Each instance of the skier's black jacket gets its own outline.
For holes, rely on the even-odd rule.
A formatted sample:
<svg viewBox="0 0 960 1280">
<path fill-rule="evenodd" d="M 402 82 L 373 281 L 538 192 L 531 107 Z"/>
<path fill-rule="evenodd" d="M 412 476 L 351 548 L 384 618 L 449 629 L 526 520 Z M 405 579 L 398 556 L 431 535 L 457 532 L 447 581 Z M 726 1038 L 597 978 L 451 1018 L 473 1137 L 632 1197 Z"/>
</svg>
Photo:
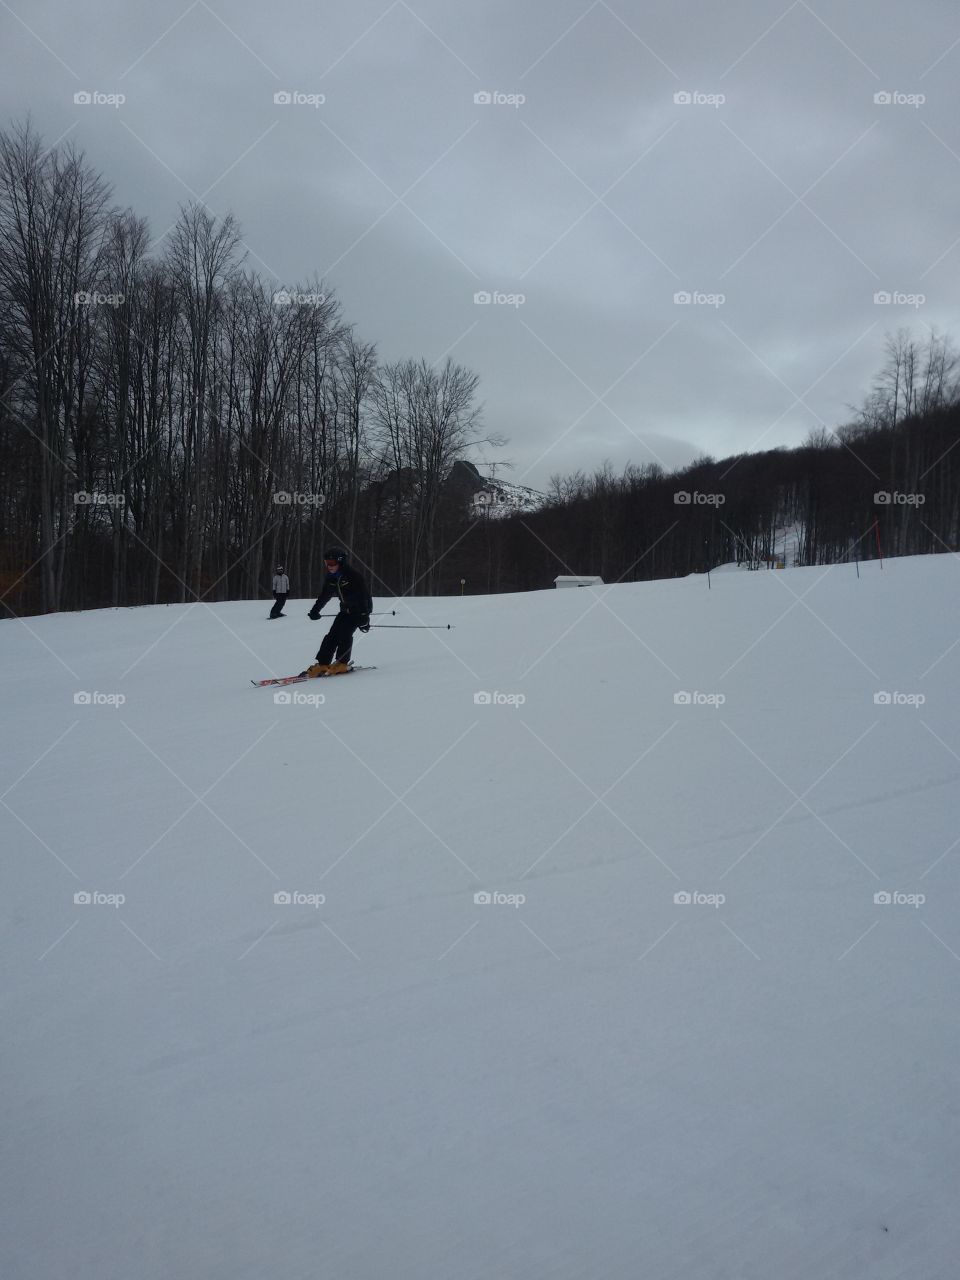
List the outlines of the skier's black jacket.
<svg viewBox="0 0 960 1280">
<path fill-rule="evenodd" d="M 333 599 L 339 599 L 341 615 L 345 613 L 358 620 L 372 612 L 373 602 L 363 578 L 351 565 L 343 562 L 338 573 L 328 573 L 320 594 L 310 611 L 310 616 L 314 618 L 318 616 L 327 602 Z"/>
</svg>

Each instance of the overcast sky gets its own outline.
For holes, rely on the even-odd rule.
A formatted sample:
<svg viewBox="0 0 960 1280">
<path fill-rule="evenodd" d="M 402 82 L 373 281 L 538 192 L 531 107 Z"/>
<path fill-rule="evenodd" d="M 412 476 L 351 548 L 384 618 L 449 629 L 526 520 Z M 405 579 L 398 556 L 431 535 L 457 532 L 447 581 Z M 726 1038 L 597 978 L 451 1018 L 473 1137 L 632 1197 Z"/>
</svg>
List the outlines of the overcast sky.
<svg viewBox="0 0 960 1280">
<path fill-rule="evenodd" d="M 241 223 L 249 264 L 279 288 L 318 274 L 339 293 L 347 319 L 388 358 L 450 355 L 480 373 L 486 427 L 509 436 L 502 478 L 543 488 L 552 472 L 654 461 L 673 467 L 704 451 L 715 456 L 801 442 L 812 428 L 841 423 L 870 387 L 886 332 L 906 323 L 922 338 L 931 326 L 960 336 L 958 277 L 960 270 L 960 9 L 954 0 L 695 0 L 273 0 L 268 5 L 244 0 L 94 0 L 0 0 L 0 113 L 7 123 L 29 114 L 49 142 L 67 135 L 113 183 L 116 200 L 147 216 L 158 240 L 193 195 Z M 125 96 L 121 105 L 73 102 L 82 93 Z M 924 297 L 879 304 L 875 293 Z"/>
</svg>

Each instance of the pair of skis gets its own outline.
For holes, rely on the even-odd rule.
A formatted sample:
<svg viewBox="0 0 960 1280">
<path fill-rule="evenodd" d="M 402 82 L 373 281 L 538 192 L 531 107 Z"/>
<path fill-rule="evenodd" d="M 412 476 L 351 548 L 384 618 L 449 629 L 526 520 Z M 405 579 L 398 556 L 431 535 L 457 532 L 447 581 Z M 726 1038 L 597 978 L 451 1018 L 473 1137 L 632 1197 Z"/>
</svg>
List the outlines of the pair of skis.
<svg viewBox="0 0 960 1280">
<path fill-rule="evenodd" d="M 313 677 L 303 674 L 259 680 L 252 680 L 251 684 L 256 687 L 279 686 L 284 686 L 313 679 L 322 679 L 354 673 L 360 671 L 377 669 L 373 666 L 351 665 L 346 671 L 321 674 Z"/>
</svg>

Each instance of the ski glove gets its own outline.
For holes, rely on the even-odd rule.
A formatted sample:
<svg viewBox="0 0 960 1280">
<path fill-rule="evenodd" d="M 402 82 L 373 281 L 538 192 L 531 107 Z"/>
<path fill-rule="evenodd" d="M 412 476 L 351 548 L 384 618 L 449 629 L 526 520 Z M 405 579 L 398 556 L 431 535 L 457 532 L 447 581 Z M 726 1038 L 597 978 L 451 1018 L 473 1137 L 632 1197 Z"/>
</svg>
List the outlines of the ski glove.
<svg viewBox="0 0 960 1280">
<path fill-rule="evenodd" d="M 360 618 L 358 628 L 362 633 L 368 633 L 370 629 L 370 618 L 369 614 L 363 614 Z"/>
<path fill-rule="evenodd" d="M 320 615 L 311 609 L 307 615 L 309 619 L 314 621 L 318 619 Z"/>
</svg>

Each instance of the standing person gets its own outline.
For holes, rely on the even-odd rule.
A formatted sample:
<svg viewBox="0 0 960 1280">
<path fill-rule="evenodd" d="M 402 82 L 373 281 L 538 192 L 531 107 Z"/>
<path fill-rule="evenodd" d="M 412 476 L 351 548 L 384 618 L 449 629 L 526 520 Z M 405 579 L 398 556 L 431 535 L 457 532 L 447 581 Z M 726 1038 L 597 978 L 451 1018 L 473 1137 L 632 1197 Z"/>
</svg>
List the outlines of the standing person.
<svg viewBox="0 0 960 1280">
<path fill-rule="evenodd" d="M 320 594 L 308 614 L 311 620 L 317 620 L 325 604 L 335 598 L 339 600 L 339 610 L 316 656 L 316 663 L 306 670 L 308 675 L 338 674 L 347 670 L 351 656 L 354 632 L 358 629 L 365 634 L 370 630 L 370 616 L 373 602 L 363 578 L 348 562 L 347 554 L 342 548 L 333 547 L 324 554 L 326 577 Z"/>
<path fill-rule="evenodd" d="M 272 587 L 275 601 L 268 618 L 273 619 L 285 616 L 282 612 L 290 590 L 289 579 L 284 570 L 284 565 L 278 565 L 273 578 Z"/>
</svg>

